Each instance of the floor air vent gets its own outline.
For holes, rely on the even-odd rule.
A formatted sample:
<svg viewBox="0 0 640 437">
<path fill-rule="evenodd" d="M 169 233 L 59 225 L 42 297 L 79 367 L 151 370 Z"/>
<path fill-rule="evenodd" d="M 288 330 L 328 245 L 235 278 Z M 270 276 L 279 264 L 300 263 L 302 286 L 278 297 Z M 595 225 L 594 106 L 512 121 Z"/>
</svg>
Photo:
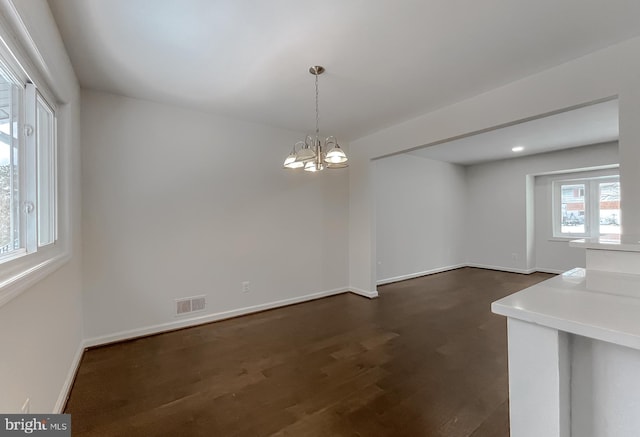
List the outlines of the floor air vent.
<svg viewBox="0 0 640 437">
<path fill-rule="evenodd" d="M 175 300 L 176 305 L 175 310 L 177 316 L 195 312 L 202 311 L 205 309 L 206 303 L 205 296 L 197 296 L 193 297 L 178 299 Z"/>
</svg>

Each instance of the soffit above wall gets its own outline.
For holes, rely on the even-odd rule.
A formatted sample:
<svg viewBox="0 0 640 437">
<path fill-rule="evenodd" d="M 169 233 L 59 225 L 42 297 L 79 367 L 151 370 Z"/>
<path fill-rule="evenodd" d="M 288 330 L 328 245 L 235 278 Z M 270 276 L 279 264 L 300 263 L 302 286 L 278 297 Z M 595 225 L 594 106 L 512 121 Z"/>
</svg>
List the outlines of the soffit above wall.
<svg viewBox="0 0 640 437">
<path fill-rule="evenodd" d="M 407 154 L 463 165 L 471 165 L 489 161 L 513 158 L 600 143 L 617 141 L 619 133 L 618 122 L 618 100 L 611 100 L 560 113 L 466 137 L 448 142 L 411 151 Z M 513 152 L 512 147 L 520 146 L 525 149 L 520 152 Z"/>
</svg>

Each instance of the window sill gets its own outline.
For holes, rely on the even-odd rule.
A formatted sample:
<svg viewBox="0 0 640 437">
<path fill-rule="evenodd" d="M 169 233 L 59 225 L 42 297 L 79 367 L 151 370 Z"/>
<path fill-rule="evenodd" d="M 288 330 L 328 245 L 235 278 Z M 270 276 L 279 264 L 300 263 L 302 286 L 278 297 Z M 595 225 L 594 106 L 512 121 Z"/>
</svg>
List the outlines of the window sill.
<svg viewBox="0 0 640 437">
<path fill-rule="evenodd" d="M 568 242 L 579 239 L 587 238 L 589 237 L 581 236 L 573 236 L 569 237 L 552 237 L 548 239 L 548 241 L 553 242 Z"/>
<path fill-rule="evenodd" d="M 608 235 L 604 234 L 602 234 L 595 237 L 587 235 L 588 236 L 581 236 L 559 237 L 551 237 L 547 239 L 547 241 L 552 242 L 568 242 L 576 240 L 584 239 L 588 239 L 601 237 L 605 237 Z"/>
<path fill-rule="evenodd" d="M 70 253 L 65 251 L 55 254 L 50 257 L 40 261 L 36 261 L 36 265 L 27 266 L 22 270 L 9 275 L 0 279 L 0 308 L 27 289 L 31 287 L 64 265 L 71 257 Z"/>
</svg>

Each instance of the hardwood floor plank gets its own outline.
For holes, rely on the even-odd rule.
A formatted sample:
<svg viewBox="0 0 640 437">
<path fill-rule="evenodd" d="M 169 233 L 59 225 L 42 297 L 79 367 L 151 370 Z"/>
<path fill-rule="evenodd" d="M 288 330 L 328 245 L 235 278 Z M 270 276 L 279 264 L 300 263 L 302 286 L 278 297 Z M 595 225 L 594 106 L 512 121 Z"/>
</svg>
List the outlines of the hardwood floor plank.
<svg viewBox="0 0 640 437">
<path fill-rule="evenodd" d="M 471 268 L 465 268 L 379 287 L 380 298 L 371 300 L 347 294 L 89 350 L 84 355 L 65 411 L 73 416 L 73 436 L 349 436 L 389 436 L 508 437 L 506 322 L 490 312 L 490 302 L 551 277 L 546 274 L 523 275 Z"/>
</svg>

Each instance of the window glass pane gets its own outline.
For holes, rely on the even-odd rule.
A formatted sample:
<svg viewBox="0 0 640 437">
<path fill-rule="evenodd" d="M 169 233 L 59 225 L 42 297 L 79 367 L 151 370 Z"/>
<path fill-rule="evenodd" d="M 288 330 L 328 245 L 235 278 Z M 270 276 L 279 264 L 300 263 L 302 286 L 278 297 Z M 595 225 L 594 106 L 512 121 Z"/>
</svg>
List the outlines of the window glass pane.
<svg viewBox="0 0 640 437">
<path fill-rule="evenodd" d="M 39 96 L 37 100 L 36 116 L 37 166 L 37 177 L 38 245 L 42 246 L 55 242 L 55 150 L 54 113 L 44 101 Z"/>
<path fill-rule="evenodd" d="M 20 230 L 18 186 L 18 129 L 18 90 L 16 85 L 4 75 L 0 67 L 0 257 L 13 251 L 20 247 Z"/>
<path fill-rule="evenodd" d="M 620 181 L 615 182 L 604 182 L 599 184 L 599 220 L 600 234 L 607 235 L 620 235 Z"/>
<path fill-rule="evenodd" d="M 585 234 L 585 184 L 563 184 L 561 187 L 561 212 L 562 216 L 561 231 L 564 234 Z"/>
</svg>

